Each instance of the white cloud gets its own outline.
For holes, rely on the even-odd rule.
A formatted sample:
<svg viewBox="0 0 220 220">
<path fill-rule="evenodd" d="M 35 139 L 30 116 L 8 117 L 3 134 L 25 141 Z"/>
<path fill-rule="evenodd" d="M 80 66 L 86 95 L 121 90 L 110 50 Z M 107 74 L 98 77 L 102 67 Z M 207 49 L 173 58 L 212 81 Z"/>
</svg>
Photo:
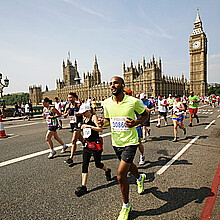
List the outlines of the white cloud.
<svg viewBox="0 0 220 220">
<path fill-rule="evenodd" d="M 78 1 L 72 0 L 62 0 L 65 2 L 72 5 L 73 6 L 83 11 L 96 16 L 103 18 L 104 18 L 106 17 L 102 14 L 94 10 L 93 10 L 90 8 L 85 7 L 80 5 Z M 106 20 L 108 20 L 107 18 Z"/>
<path fill-rule="evenodd" d="M 161 31 L 163 30 L 158 31 L 150 29 L 147 29 L 147 28 L 135 25 L 131 25 L 127 27 L 129 28 L 129 30 L 136 33 L 141 34 L 143 34 L 146 38 L 146 34 L 148 36 L 158 37 L 168 39 L 174 39 L 174 37 L 163 32 Z"/>
<path fill-rule="evenodd" d="M 220 52 L 219 54 L 215 54 L 209 55 L 209 60 L 212 60 L 220 58 Z"/>
</svg>

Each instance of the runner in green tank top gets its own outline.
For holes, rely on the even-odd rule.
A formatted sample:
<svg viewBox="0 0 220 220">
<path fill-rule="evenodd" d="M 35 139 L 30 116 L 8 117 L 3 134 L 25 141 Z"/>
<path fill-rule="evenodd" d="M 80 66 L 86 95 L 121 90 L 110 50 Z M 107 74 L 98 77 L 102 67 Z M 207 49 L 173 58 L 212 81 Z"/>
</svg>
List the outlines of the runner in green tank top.
<svg viewBox="0 0 220 220">
<path fill-rule="evenodd" d="M 117 178 L 119 182 L 122 195 L 123 199 L 123 204 L 122 209 L 118 218 L 119 220 L 124 219 L 128 219 L 131 208 L 129 201 L 129 186 L 128 182 L 127 175 L 129 171 L 136 177 L 138 186 L 138 192 L 139 194 L 143 193 L 144 189 L 144 181 L 147 175 L 143 174 L 140 174 L 136 166 L 133 162 L 137 147 L 139 143 L 138 140 L 138 134 L 135 126 L 143 123 L 149 118 L 149 114 L 145 109 L 139 100 L 133 97 L 124 94 L 124 80 L 120 77 L 113 77 L 110 82 L 110 86 L 113 96 L 104 101 L 103 105 L 104 109 L 104 126 L 111 125 L 112 141 L 113 147 L 120 162 L 118 169 Z M 135 120 L 135 110 L 141 117 Z"/>
</svg>

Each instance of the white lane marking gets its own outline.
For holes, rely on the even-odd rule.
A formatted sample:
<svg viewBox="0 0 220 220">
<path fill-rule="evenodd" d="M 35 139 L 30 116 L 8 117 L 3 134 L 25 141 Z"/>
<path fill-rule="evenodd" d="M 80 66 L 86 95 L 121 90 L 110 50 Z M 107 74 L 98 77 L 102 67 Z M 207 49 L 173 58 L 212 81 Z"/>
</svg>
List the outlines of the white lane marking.
<svg viewBox="0 0 220 220">
<path fill-rule="evenodd" d="M 210 114 L 213 114 L 213 112 L 210 112 Z"/>
<path fill-rule="evenodd" d="M 110 132 L 108 133 L 106 133 L 99 136 L 104 137 L 111 135 L 111 132 Z"/>
<path fill-rule="evenodd" d="M 28 126 L 36 124 L 45 123 L 43 122 L 33 122 L 35 123 L 23 124 L 14 126 L 10 126 L 6 127 L 8 126 L 4 127 L 8 129 L 9 128 L 21 127 L 24 126 Z"/>
<path fill-rule="evenodd" d="M 17 158 L 6 161 L 0 163 L 0 167 L 6 166 L 14 163 L 22 161 L 28 159 L 39 156 L 45 154 L 49 153 L 50 151 L 50 149 L 48 149 L 46 150 L 34 153 L 27 155 Z M 107 133 L 101 135 L 99 136 L 103 137 L 107 136 L 111 134 L 111 132 Z M 54 151 L 62 149 L 62 146 L 59 146 L 53 149 L 56 150 Z M 81 142 L 79 141 L 77 141 L 77 145 L 81 145 Z M 67 144 L 66 144 L 69 148 L 71 145 L 71 143 Z"/>
<path fill-rule="evenodd" d="M 15 136 L 11 136 L 7 137 L 7 139 L 14 138 L 19 136 L 21 135 L 13 135 Z"/>
<path fill-rule="evenodd" d="M 160 175 L 166 171 L 179 157 L 193 144 L 199 137 L 200 136 L 197 136 L 189 142 L 184 148 L 183 146 L 183 149 L 177 154 L 166 164 L 159 170 L 155 173 L 158 175 Z"/>
<path fill-rule="evenodd" d="M 205 127 L 205 129 L 208 129 L 214 122 L 215 124 L 215 120 L 213 120 L 210 124 Z"/>
</svg>

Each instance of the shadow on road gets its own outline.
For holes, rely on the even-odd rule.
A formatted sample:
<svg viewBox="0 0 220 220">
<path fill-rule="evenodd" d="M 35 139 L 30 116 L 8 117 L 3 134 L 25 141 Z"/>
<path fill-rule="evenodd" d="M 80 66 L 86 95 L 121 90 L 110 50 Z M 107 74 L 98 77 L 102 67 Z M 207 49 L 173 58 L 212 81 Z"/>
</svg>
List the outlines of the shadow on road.
<svg viewBox="0 0 220 220">
<path fill-rule="evenodd" d="M 111 187 L 115 185 L 118 185 L 119 188 L 119 183 L 117 179 L 117 176 L 113 176 L 115 177 L 112 177 L 112 181 L 104 185 L 99 186 L 88 191 L 87 193 L 94 192 L 94 191 L 101 190 L 101 189 Z M 147 177 L 146 178 L 145 182 L 153 182 L 153 181 L 155 178 L 155 173 L 145 173 Z M 130 172 L 128 175 L 128 180 L 129 184 L 135 184 L 136 186 L 137 182 L 136 184 L 136 179 Z"/>
<path fill-rule="evenodd" d="M 159 156 L 158 161 L 146 161 L 146 164 L 149 164 L 145 166 L 139 166 L 138 169 L 146 169 L 157 166 L 163 166 L 173 158 L 165 157 L 160 157 Z M 188 160 L 177 160 L 171 165 L 192 165 L 192 163 L 189 163 Z"/>
<path fill-rule="evenodd" d="M 193 124 L 192 128 L 193 127 L 202 126 L 206 126 L 210 124 L 208 123 L 200 123 L 196 124 Z M 214 124 L 213 123 L 213 125 L 214 125 Z"/>
<path fill-rule="evenodd" d="M 173 211 L 179 209 L 192 202 L 195 201 L 195 203 L 199 203 L 201 204 L 206 197 L 214 196 L 214 193 L 210 192 L 210 188 L 206 187 L 201 187 L 200 189 L 188 188 L 169 188 L 167 192 L 161 192 L 157 187 L 153 187 L 145 191 L 144 195 L 145 194 L 151 193 L 157 198 L 166 202 L 165 204 L 158 208 L 152 209 L 148 209 L 144 211 L 131 211 L 131 219 L 134 219 L 140 216 L 152 216 L 159 215 Z"/>
</svg>

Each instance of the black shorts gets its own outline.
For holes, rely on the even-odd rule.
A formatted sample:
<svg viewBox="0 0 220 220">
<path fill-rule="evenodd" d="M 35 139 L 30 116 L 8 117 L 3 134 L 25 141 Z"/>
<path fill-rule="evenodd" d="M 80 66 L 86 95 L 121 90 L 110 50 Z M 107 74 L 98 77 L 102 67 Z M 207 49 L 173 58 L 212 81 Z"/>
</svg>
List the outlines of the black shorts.
<svg viewBox="0 0 220 220">
<path fill-rule="evenodd" d="M 159 115 L 162 116 L 166 117 L 167 116 L 167 112 L 159 112 Z"/>
<path fill-rule="evenodd" d="M 56 131 L 58 128 L 58 126 L 49 126 L 48 129 L 50 131 Z"/>
<path fill-rule="evenodd" d="M 80 130 L 80 126 L 79 128 L 78 123 L 70 123 L 71 130 L 74 132 L 75 131 L 76 131 Z"/>
<path fill-rule="evenodd" d="M 185 103 L 183 103 L 184 107 L 185 107 L 185 111 L 183 112 L 186 112 L 187 108 L 187 104 Z"/>
<path fill-rule="evenodd" d="M 128 145 L 130 146 L 121 147 L 117 147 L 113 146 L 115 152 L 119 160 L 121 160 L 121 158 L 124 162 L 128 163 L 132 163 L 134 159 L 138 145 Z"/>
<path fill-rule="evenodd" d="M 145 126 L 149 127 L 150 125 L 150 116 L 149 119 L 145 122 L 142 124 L 141 125 L 141 126 Z"/>
</svg>

